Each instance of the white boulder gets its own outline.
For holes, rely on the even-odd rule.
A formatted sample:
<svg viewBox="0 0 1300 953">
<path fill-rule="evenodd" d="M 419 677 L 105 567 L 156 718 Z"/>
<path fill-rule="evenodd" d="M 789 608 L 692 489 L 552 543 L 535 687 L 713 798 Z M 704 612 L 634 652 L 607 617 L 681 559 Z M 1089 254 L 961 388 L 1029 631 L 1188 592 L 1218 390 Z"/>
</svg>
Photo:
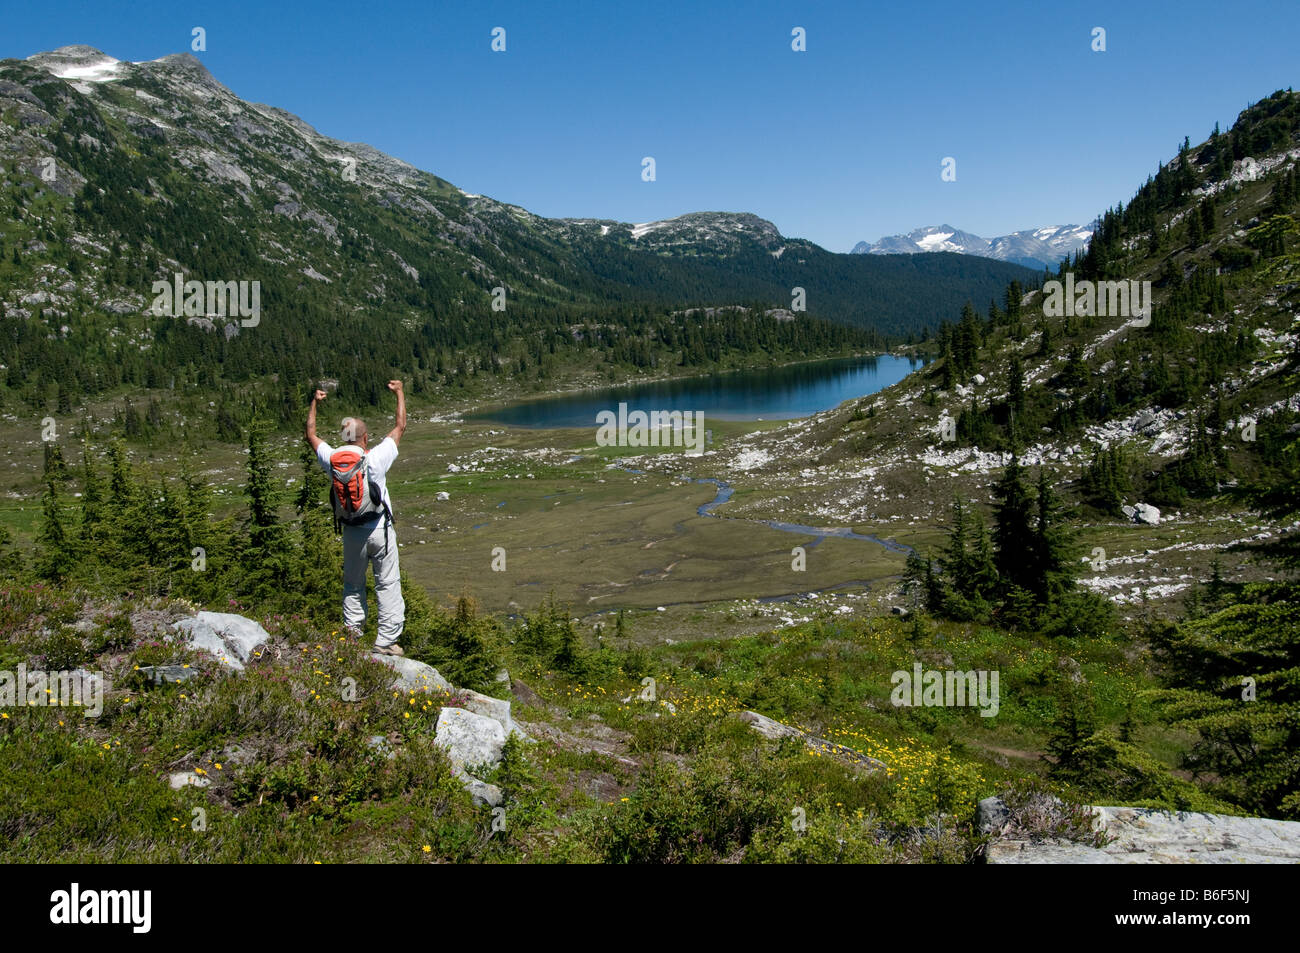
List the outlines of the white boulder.
<svg viewBox="0 0 1300 953">
<path fill-rule="evenodd" d="M 223 666 L 237 671 L 242 670 L 256 648 L 269 640 L 270 636 L 260 624 L 237 614 L 200 611 L 195 616 L 175 622 L 173 628 L 182 635 L 185 643 L 192 648 L 205 651 L 214 656 Z"/>
<path fill-rule="evenodd" d="M 1159 509 L 1154 506 L 1143 503 L 1137 503 L 1134 508 L 1134 512 L 1132 518 L 1135 522 L 1150 525 L 1159 525 L 1161 518 L 1161 513 Z"/>
</svg>

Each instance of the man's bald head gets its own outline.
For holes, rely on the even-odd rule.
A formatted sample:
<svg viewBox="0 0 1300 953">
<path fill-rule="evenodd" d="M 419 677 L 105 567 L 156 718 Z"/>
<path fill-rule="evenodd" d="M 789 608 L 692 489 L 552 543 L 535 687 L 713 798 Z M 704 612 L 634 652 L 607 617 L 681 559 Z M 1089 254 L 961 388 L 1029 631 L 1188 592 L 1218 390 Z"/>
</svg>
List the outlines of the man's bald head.
<svg viewBox="0 0 1300 953">
<path fill-rule="evenodd" d="M 341 434 L 344 441 L 349 444 L 364 445 L 368 442 L 368 433 L 366 425 L 363 419 L 355 417 L 345 417 L 341 424 Z"/>
</svg>

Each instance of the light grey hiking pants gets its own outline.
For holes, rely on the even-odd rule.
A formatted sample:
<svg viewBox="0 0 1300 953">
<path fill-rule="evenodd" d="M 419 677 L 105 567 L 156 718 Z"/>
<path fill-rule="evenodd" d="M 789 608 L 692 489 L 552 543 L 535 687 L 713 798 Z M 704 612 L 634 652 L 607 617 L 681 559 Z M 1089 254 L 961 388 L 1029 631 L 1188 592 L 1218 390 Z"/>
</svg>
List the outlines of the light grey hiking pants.
<svg viewBox="0 0 1300 953">
<path fill-rule="evenodd" d="M 366 571 L 368 562 L 373 569 L 378 608 L 377 648 L 397 642 L 403 632 L 405 607 L 400 584 L 398 547 L 395 531 L 389 522 L 381 518 L 376 525 L 342 526 L 344 562 L 343 613 L 345 626 L 361 630 L 366 620 Z"/>
</svg>

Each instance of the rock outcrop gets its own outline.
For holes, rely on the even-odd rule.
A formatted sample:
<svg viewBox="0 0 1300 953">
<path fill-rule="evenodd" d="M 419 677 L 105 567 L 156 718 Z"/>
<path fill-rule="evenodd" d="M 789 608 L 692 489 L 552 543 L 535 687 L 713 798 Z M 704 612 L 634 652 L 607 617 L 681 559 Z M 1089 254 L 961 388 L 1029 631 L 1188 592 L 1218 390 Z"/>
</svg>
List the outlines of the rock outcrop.
<svg viewBox="0 0 1300 953">
<path fill-rule="evenodd" d="M 518 734 L 525 740 L 530 740 L 514 721 L 511 714 L 511 704 L 508 700 L 498 699 L 472 690 L 457 688 L 442 676 L 434 667 L 410 658 L 387 656 L 375 654 L 374 658 L 394 670 L 398 676 L 392 686 L 396 690 L 423 692 L 453 696 L 455 706 L 498 721 L 507 735 L 513 732 Z"/>
<path fill-rule="evenodd" d="M 475 777 L 467 772 L 467 766 L 499 764 L 507 735 L 499 721 L 459 708 L 445 707 L 440 711 L 437 723 L 435 741 L 448 750 L 453 772 L 478 803 L 495 807 L 501 803 L 502 795 L 498 788 Z"/>
<path fill-rule="evenodd" d="M 1002 830 L 1010 819 L 1010 812 L 1005 803 L 999 797 L 989 797 L 978 802 L 976 814 L 976 828 L 982 833 L 987 834 Z"/>
<path fill-rule="evenodd" d="M 174 790 L 179 790 L 188 787 L 208 787 L 212 780 L 193 771 L 180 771 L 169 774 L 169 786 Z"/>
<path fill-rule="evenodd" d="M 479 805 L 498 806 L 503 799 L 500 789 L 468 773 L 467 767 L 493 767 L 501 762 L 503 747 L 511 733 L 526 741 L 532 741 L 513 720 L 510 701 L 454 686 L 432 666 L 410 658 L 375 654 L 371 657 L 391 669 L 395 676 L 390 686 L 396 691 L 443 696 L 434 740 L 447 750 L 454 773 Z M 240 673 L 259 646 L 266 644 L 271 637 L 259 623 L 236 614 L 202 611 L 171 626 L 185 646 L 211 654 L 224 668 Z M 192 668 L 180 665 L 143 666 L 145 677 L 156 684 L 186 681 L 196 673 Z M 210 780 L 192 771 L 172 773 L 167 780 L 173 788 L 208 785 Z M 373 736 L 367 743 L 385 758 L 395 756 L 391 744 L 382 736 Z M 509 682 L 509 674 L 497 680 Z"/>
<path fill-rule="evenodd" d="M 238 671 L 242 671 L 256 648 L 268 641 L 269 635 L 259 623 L 236 614 L 200 611 L 195 616 L 176 622 L 173 627 L 189 647 L 207 652 L 216 658 L 224 667 Z"/>
<path fill-rule="evenodd" d="M 1094 826 L 1114 839 L 1101 848 L 1067 841 L 996 840 L 987 847 L 987 863 L 1001 864 L 1163 864 L 1300 863 L 1300 822 L 1199 813 L 1173 812 L 1125 807 L 1094 807 Z M 983 801 L 976 822 L 996 827 L 996 805 L 986 809 Z"/>
<path fill-rule="evenodd" d="M 1126 505 L 1121 508 L 1123 512 L 1132 522 L 1147 525 L 1159 525 L 1161 521 L 1161 512 L 1157 507 L 1140 502 L 1133 506 Z"/>
<path fill-rule="evenodd" d="M 788 737 L 802 741 L 806 747 L 819 754 L 831 757 L 853 767 L 873 771 L 887 770 L 887 765 L 880 761 L 848 747 L 820 738 L 802 730 L 776 721 L 759 713 L 751 711 L 741 711 L 737 717 L 751 726 L 758 733 L 771 740 L 778 740 Z"/>
<path fill-rule="evenodd" d="M 527 741 L 531 740 L 513 720 L 510 701 L 455 687 L 432 666 L 410 658 L 375 654 L 373 658 L 392 669 L 397 676 L 391 686 L 399 691 L 440 694 L 447 697 L 437 720 L 435 740 L 448 751 L 454 773 L 478 803 L 495 807 L 501 803 L 502 795 L 498 788 L 468 773 L 465 766 L 485 765 L 494 766 L 501 761 L 503 744 L 512 733 Z"/>
</svg>

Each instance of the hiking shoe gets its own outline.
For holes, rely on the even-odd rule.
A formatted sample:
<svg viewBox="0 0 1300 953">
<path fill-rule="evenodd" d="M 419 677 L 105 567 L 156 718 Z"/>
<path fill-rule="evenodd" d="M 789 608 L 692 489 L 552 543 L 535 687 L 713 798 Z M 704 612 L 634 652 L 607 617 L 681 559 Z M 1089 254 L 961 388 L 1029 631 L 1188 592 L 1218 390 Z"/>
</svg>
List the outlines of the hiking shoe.
<svg viewBox="0 0 1300 953">
<path fill-rule="evenodd" d="M 385 646 L 375 646 L 374 651 L 377 654 L 389 656 L 395 656 L 399 657 L 404 656 L 404 651 L 400 645 L 395 643 Z"/>
</svg>

